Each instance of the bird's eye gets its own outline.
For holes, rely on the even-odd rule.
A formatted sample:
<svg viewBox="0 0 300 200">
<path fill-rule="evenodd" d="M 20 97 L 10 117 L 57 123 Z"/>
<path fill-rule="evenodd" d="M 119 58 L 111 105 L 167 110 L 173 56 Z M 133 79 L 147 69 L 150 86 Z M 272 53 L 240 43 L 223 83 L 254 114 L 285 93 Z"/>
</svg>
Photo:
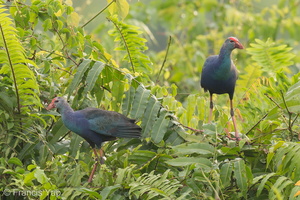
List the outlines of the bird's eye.
<svg viewBox="0 0 300 200">
<path fill-rule="evenodd" d="M 231 40 L 229 41 L 232 43 L 235 41 Z"/>
<path fill-rule="evenodd" d="M 53 101 L 56 103 L 57 103 L 60 101 L 58 100 Z"/>
</svg>

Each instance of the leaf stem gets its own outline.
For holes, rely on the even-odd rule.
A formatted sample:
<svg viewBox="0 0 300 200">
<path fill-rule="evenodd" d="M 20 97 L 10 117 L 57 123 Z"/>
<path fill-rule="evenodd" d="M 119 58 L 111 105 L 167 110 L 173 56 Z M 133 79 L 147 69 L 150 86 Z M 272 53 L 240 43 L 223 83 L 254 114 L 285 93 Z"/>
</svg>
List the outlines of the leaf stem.
<svg viewBox="0 0 300 200">
<path fill-rule="evenodd" d="M 10 67 L 12 72 L 13 79 L 16 95 L 17 99 L 17 103 L 18 107 L 17 106 L 18 112 L 19 115 L 21 112 L 21 107 L 19 93 L 18 87 L 17 85 L 15 73 L 12 62 L 10 58 L 10 54 L 8 50 L 8 48 L 5 37 L 1 23 L 0 24 L 0 29 L 3 41 L 5 47 L 5 51 L 6 51 L 9 64 Z"/>
<path fill-rule="evenodd" d="M 292 123 L 292 117 L 293 113 L 289 110 L 287 105 L 286 102 L 284 95 L 282 90 L 280 90 L 281 95 L 286 111 L 287 109 L 288 115 L 288 129 L 291 135 L 291 140 L 293 137 L 293 132 L 292 127 L 295 120 L 294 119 Z M 298 116 L 297 114 L 296 119 Z"/>
<path fill-rule="evenodd" d="M 121 29 L 120 28 L 115 21 L 110 18 L 107 18 L 108 20 L 112 22 L 117 29 L 121 36 L 124 43 L 124 45 L 128 54 L 129 59 L 130 61 L 130 65 L 131 63 L 133 73 L 135 73 L 135 67 L 134 69 L 133 59 L 131 53 L 129 49 L 129 47 L 125 38 L 123 34 L 122 33 Z"/>
<path fill-rule="evenodd" d="M 172 39 L 172 38 L 170 35 L 169 38 L 168 42 L 165 56 L 161 67 L 159 72 L 157 76 L 156 82 L 155 83 L 157 84 L 161 73 L 167 59 L 168 54 L 170 46 Z"/>
<path fill-rule="evenodd" d="M 93 17 L 83 25 L 80 27 L 83 28 L 87 25 L 97 17 L 103 12 L 111 5 L 112 5 L 112 3 L 116 2 L 116 0 L 112 0 L 108 5 L 101 10 Z"/>
</svg>

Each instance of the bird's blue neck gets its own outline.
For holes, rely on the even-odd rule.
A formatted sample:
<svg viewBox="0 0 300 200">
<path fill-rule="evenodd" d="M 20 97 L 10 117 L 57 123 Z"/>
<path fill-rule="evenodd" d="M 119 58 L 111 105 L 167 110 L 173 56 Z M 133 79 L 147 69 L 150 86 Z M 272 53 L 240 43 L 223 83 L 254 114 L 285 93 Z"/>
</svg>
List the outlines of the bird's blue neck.
<svg viewBox="0 0 300 200">
<path fill-rule="evenodd" d="M 231 69 L 231 54 L 232 50 L 227 48 L 224 46 L 223 45 L 219 53 L 218 60 L 217 68 L 215 68 L 216 72 L 215 76 L 216 76 L 217 79 L 226 79 L 227 77 L 228 74 L 229 76 Z"/>
<path fill-rule="evenodd" d="M 67 118 L 65 117 L 71 116 L 74 112 L 74 110 L 70 107 L 68 103 L 65 103 L 64 105 L 59 108 L 58 107 L 59 112 L 61 115 L 63 119 L 63 120 Z"/>
<path fill-rule="evenodd" d="M 231 55 L 232 49 L 228 49 L 227 47 L 223 45 L 221 49 L 220 48 L 219 56 L 219 60 L 226 61 L 228 60 L 229 62 L 231 59 Z"/>
</svg>

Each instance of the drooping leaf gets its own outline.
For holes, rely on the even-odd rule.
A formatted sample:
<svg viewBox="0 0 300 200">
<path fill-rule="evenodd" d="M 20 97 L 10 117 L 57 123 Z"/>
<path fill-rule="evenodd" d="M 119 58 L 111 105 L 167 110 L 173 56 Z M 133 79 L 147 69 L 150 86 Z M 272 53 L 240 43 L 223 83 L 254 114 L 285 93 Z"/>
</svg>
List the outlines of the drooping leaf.
<svg viewBox="0 0 300 200">
<path fill-rule="evenodd" d="M 87 82 L 82 95 L 84 96 L 82 97 L 86 97 L 87 93 L 92 90 L 95 85 L 96 82 L 99 77 L 99 75 L 105 66 L 105 64 L 99 61 L 96 61 L 92 67 L 89 71 L 87 75 L 86 82 Z"/>
<path fill-rule="evenodd" d="M 233 167 L 232 163 L 228 162 L 228 163 L 223 164 L 221 168 L 220 175 L 221 180 L 222 184 L 222 187 L 226 188 L 229 184 L 230 186 L 231 179 L 231 175 L 233 172 Z"/>
<path fill-rule="evenodd" d="M 215 148 L 209 144 L 207 143 L 186 143 L 173 147 L 174 150 L 177 155 L 188 154 L 200 154 L 204 155 L 211 156 L 214 154 L 215 150 Z"/>
<path fill-rule="evenodd" d="M 130 113 L 130 117 L 131 117 L 134 119 L 139 119 L 144 114 L 146 107 L 148 103 L 148 100 L 150 95 L 150 91 L 146 89 L 141 85 L 136 89 L 136 91 L 132 104 L 132 108 Z"/>
<path fill-rule="evenodd" d="M 68 94 L 68 97 L 70 97 L 74 91 L 75 91 L 78 86 L 82 81 L 82 79 L 85 73 L 88 69 L 90 67 L 90 63 L 93 61 L 86 59 L 78 66 L 78 69 L 77 69 L 73 79 L 70 85 L 67 90 Z"/>
<path fill-rule="evenodd" d="M 212 165 L 211 161 L 210 160 L 206 158 L 196 157 L 179 157 L 171 160 L 166 161 L 169 165 L 176 166 L 187 166 L 192 164 L 196 164 L 200 166 L 202 168 L 209 169 Z"/>
<path fill-rule="evenodd" d="M 153 97 L 150 97 L 148 104 L 146 108 L 145 112 L 141 126 L 143 130 L 143 137 L 149 137 L 150 135 L 151 129 L 152 129 L 156 119 L 157 119 L 158 113 L 160 109 L 161 106 L 157 99 Z"/>
<path fill-rule="evenodd" d="M 236 179 L 237 185 L 241 191 L 244 197 L 245 196 L 246 196 L 247 191 L 248 187 L 247 183 L 246 170 L 245 162 L 241 159 L 239 159 L 235 162 L 234 163 L 234 176 Z"/>
<path fill-rule="evenodd" d="M 151 133 L 151 138 L 154 143 L 158 143 L 162 141 L 167 130 L 169 123 L 170 119 L 168 117 L 169 114 L 168 111 L 163 108 L 160 111 L 160 115 L 156 120 L 153 126 Z"/>
</svg>

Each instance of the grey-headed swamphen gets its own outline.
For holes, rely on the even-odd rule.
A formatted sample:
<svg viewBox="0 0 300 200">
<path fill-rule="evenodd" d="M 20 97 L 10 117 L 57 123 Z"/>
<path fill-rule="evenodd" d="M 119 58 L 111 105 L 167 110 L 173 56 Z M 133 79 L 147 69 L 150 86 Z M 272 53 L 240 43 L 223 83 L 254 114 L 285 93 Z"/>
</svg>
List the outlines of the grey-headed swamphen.
<svg viewBox="0 0 300 200">
<path fill-rule="evenodd" d="M 102 142 L 114 140 L 119 137 L 122 138 L 139 138 L 141 135 L 141 128 L 135 124 L 135 119 L 130 119 L 123 115 L 119 113 L 112 111 L 107 111 L 96 108 L 86 108 L 82 110 L 74 111 L 63 97 L 55 97 L 49 105 L 48 104 L 47 110 L 57 108 L 59 113 L 61 114 L 62 120 L 65 126 L 70 130 L 79 135 L 87 141 L 93 149 L 95 155 L 98 159 L 98 162 L 96 162 L 88 180 L 90 183 L 96 170 L 99 161 L 101 161 L 102 155 L 99 156 L 95 148 L 101 149 Z"/>
<path fill-rule="evenodd" d="M 234 114 L 233 103 L 232 103 L 236 82 L 238 74 L 236 67 L 231 59 L 231 53 L 235 48 L 242 49 L 244 48 L 237 38 L 233 37 L 228 37 L 225 41 L 223 45 L 220 50 L 219 55 L 214 55 L 207 58 L 205 62 L 202 70 L 201 79 L 201 87 L 206 91 L 208 90 L 210 94 L 210 109 L 209 122 L 212 119 L 213 103 L 212 97 L 214 93 L 217 94 L 221 94 L 228 93 L 230 100 L 230 112 L 235 130 L 235 134 L 236 140 L 240 140 L 237 129 L 236 120 Z M 229 139 L 231 137 L 228 135 Z"/>
</svg>

